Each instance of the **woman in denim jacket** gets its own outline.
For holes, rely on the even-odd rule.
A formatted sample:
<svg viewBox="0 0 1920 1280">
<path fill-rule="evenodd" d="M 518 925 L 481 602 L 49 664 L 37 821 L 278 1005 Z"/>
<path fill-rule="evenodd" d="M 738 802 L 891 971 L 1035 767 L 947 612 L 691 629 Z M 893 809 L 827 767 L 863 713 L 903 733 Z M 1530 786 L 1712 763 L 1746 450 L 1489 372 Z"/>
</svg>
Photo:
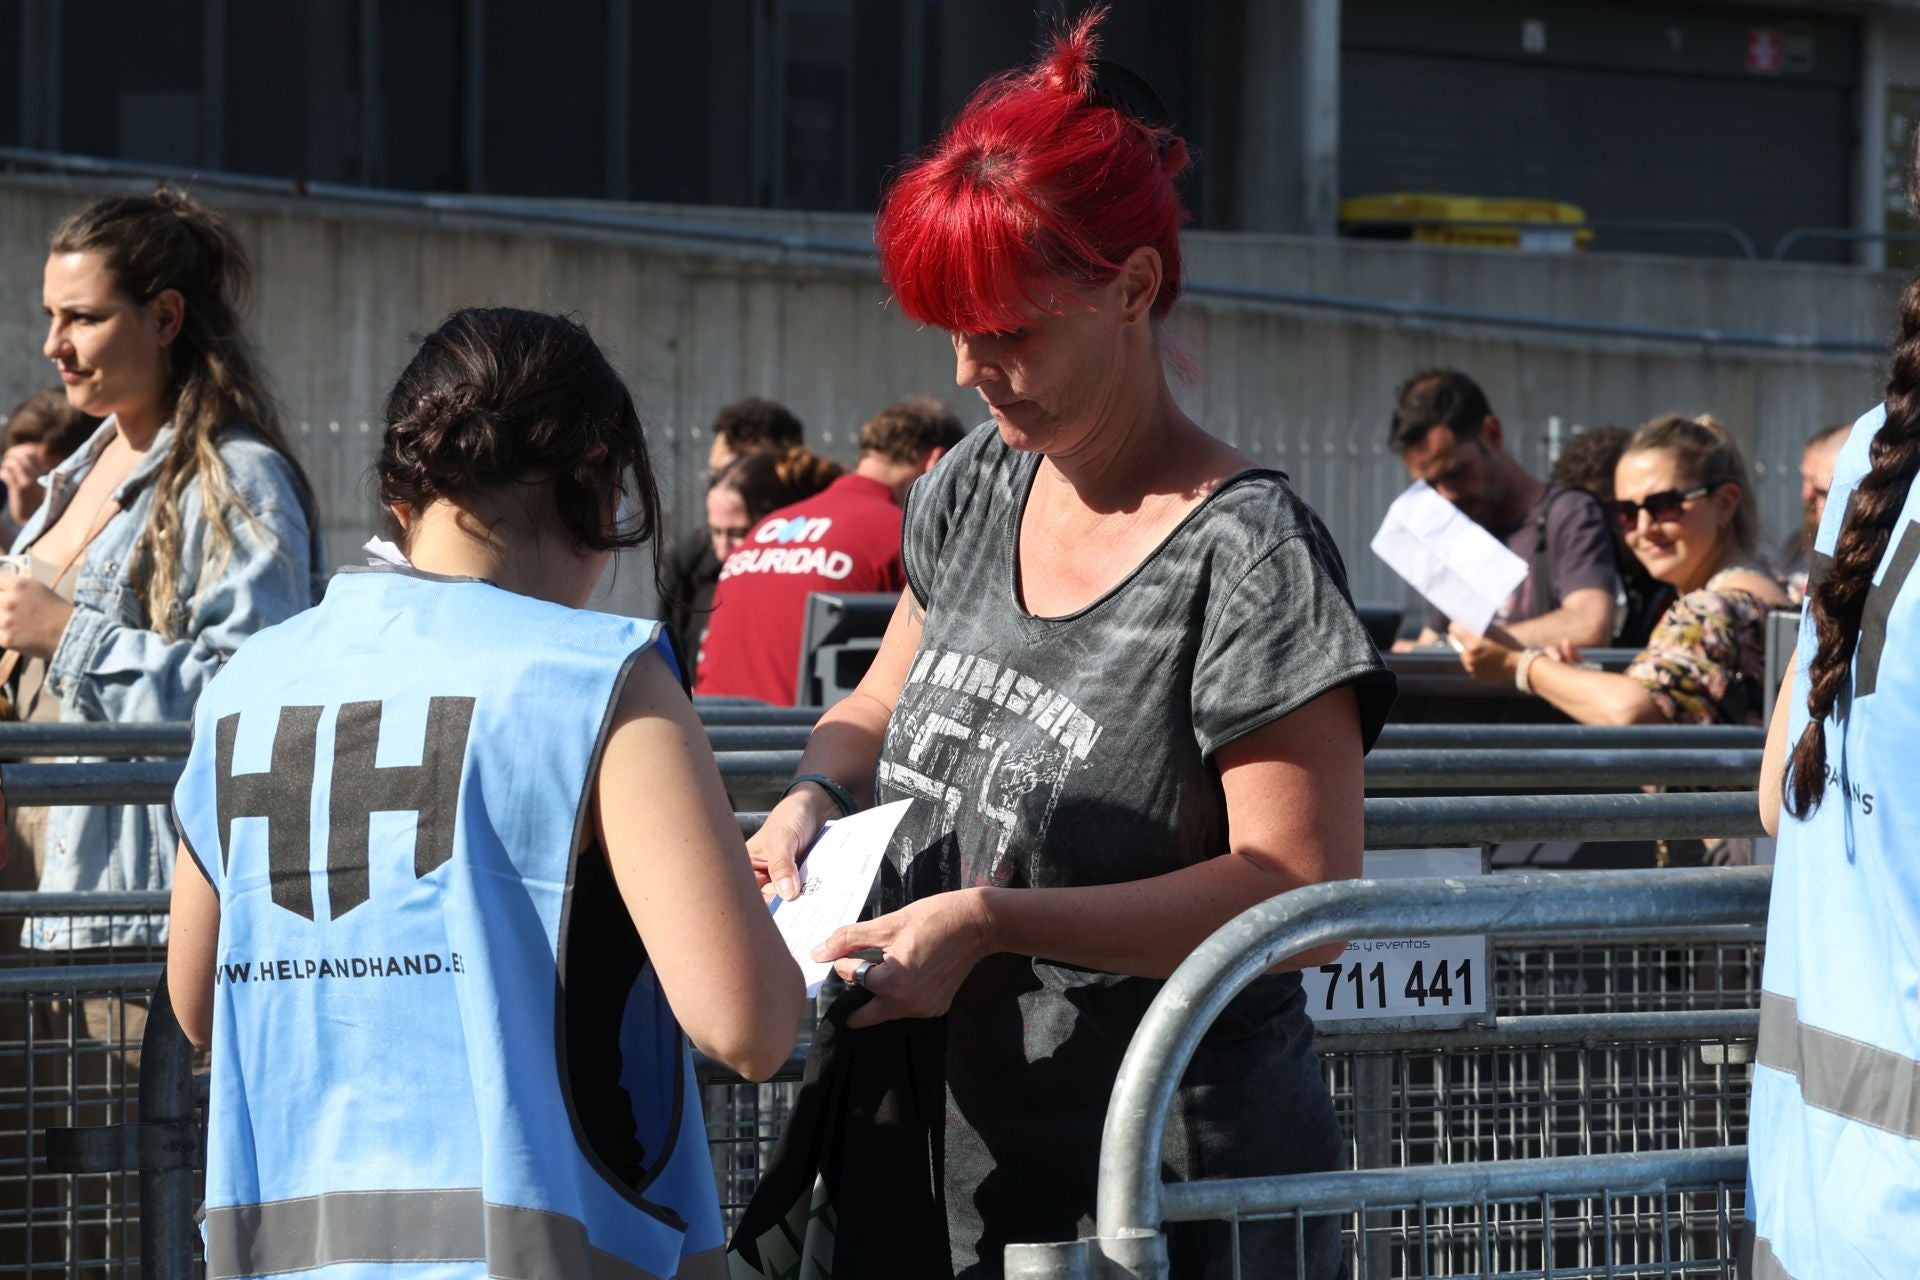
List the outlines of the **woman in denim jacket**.
<svg viewBox="0 0 1920 1280">
<path fill-rule="evenodd" d="M 0 575 L 0 645 L 24 656 L 16 714 L 60 721 L 139 722 L 188 720 L 199 692 L 247 635 L 311 606 L 325 567 L 312 488 L 291 452 L 238 320 L 251 280 L 246 255 L 223 217 L 164 186 L 152 196 L 101 200 L 70 216 L 53 232 L 44 276 L 45 346 L 75 408 L 108 418 L 89 442 L 47 477 L 48 497 L 13 546 L 33 557 L 33 574 Z M 176 837 L 165 805 L 56 807 L 46 817 L 39 884 L 43 891 L 169 889 Z M 153 944 L 164 940 L 165 918 L 118 917 L 37 920 L 23 940 L 32 949 L 56 949 Z"/>
</svg>

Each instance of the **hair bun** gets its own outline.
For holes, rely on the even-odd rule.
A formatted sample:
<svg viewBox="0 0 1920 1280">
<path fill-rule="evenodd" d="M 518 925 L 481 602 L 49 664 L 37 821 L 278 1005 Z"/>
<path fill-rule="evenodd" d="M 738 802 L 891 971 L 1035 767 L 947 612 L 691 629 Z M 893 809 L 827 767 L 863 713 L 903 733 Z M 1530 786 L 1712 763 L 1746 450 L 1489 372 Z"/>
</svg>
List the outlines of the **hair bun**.
<svg viewBox="0 0 1920 1280">
<path fill-rule="evenodd" d="M 468 385 L 453 392 L 430 391 L 418 396 L 410 420 L 410 425 L 424 431 L 443 432 L 458 425 L 472 413 L 476 402 L 474 390 Z"/>
<path fill-rule="evenodd" d="M 1186 142 L 1179 135 L 1167 134 L 1160 155 L 1161 170 L 1170 178 L 1176 178 L 1188 168 L 1191 161 L 1191 156 Z"/>
<path fill-rule="evenodd" d="M 1107 15 L 1107 5 L 1101 4 L 1091 8 L 1072 24 L 1056 28 L 1048 51 L 1036 69 L 1038 79 L 1052 90 L 1091 102 L 1097 75 L 1095 63 L 1098 59 L 1101 43 L 1097 30 Z"/>
<path fill-rule="evenodd" d="M 165 179 L 155 186 L 151 199 L 155 205 L 170 214 L 190 237 L 198 249 L 204 269 L 221 282 L 221 286 L 237 311 L 245 310 L 252 298 L 251 266 L 231 226 L 224 217 Z"/>
<path fill-rule="evenodd" d="M 388 395 L 378 472 L 382 504 L 419 510 L 436 500 L 538 484 L 550 487 L 555 518 L 577 546 L 601 551 L 640 545 L 659 527 L 659 501 L 641 424 L 626 386 L 583 326 L 566 317 L 510 308 L 457 310 L 423 341 Z M 615 494 L 624 489 L 636 499 L 633 518 L 617 530 L 606 527 Z"/>
<path fill-rule="evenodd" d="M 405 427 L 401 451 L 412 465 L 444 487 L 455 489 L 463 487 L 462 477 L 475 474 L 476 465 L 491 457 L 494 449 L 488 424 L 477 422 L 478 400 L 474 387 L 463 386 L 453 391 L 430 391 L 417 396 L 403 421 L 393 425 Z"/>
</svg>

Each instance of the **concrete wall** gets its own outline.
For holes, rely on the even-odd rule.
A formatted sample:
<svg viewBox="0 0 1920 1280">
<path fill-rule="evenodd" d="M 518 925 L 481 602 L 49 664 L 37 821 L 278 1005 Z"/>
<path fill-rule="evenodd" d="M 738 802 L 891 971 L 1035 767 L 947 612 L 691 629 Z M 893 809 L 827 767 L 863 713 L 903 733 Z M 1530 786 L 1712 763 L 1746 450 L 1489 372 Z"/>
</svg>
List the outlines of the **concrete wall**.
<svg viewBox="0 0 1920 1280">
<path fill-rule="evenodd" d="M 953 393 L 944 336 L 917 332 L 884 306 L 885 294 L 871 272 L 808 265 L 774 255 L 705 255 L 613 236 L 503 230 L 433 214 L 325 208 L 297 200 L 242 196 L 206 188 L 201 194 L 231 214 L 255 259 L 258 289 L 251 323 L 291 429 L 321 496 L 331 553 L 345 563 L 379 524 L 366 473 L 377 444 L 385 394 L 422 334 L 460 305 L 510 304 L 570 312 L 588 324 L 636 394 L 675 529 L 704 520 L 705 426 L 724 403 L 749 393 L 778 397 L 797 408 L 821 450 L 845 458 L 863 415 L 894 399 L 923 392 Z M 45 237 L 58 218 L 102 188 L 10 177 L 0 181 L 0 296 L 15 302 L 0 309 L 0 408 L 49 383 L 38 304 Z M 650 569 L 644 558 L 631 558 L 614 573 L 610 606 L 640 612 L 651 602 Z"/>
<path fill-rule="evenodd" d="M 233 214 L 260 270 L 254 329 L 321 497 L 335 559 L 348 561 L 378 521 L 364 478 L 385 393 L 419 335 L 455 306 L 498 302 L 572 312 L 589 324 L 632 386 L 648 422 L 675 529 L 699 522 L 707 424 L 721 404 L 745 394 L 774 395 L 796 408 L 822 451 L 847 459 L 858 423 L 876 407 L 907 394 L 934 393 L 979 418 L 977 399 L 952 387 L 949 344 L 892 311 L 869 263 L 788 250 L 695 248 L 655 236 L 531 226 L 455 213 L 370 208 L 217 191 L 201 193 Z M 1382 444 L 1392 387 L 1412 368 L 1440 362 L 1468 369 L 1484 383 L 1528 462 L 1543 470 L 1556 438 L 1587 422 L 1635 423 L 1665 410 L 1715 411 L 1752 442 L 1765 516 L 1775 532 L 1789 528 L 1800 441 L 1819 423 L 1853 416 L 1878 398 L 1879 358 L 1555 335 L 1488 326 L 1433 326 L 1326 311 L 1194 299 L 1173 330 L 1202 372 L 1181 396 L 1202 422 L 1261 461 L 1287 470 L 1337 533 L 1360 598 L 1400 599 L 1403 590 L 1365 546 L 1404 475 Z M 1844 269 L 1662 259 L 1549 258 L 1283 238 L 1194 235 L 1190 249 L 1192 277 L 1531 313 L 1876 341 L 1890 326 L 1896 277 Z M 0 401 L 8 404 L 47 382 L 37 304 L 43 237 L 59 216 L 101 188 L 62 180 L 0 177 L 0 298 Z M 645 216 L 797 231 L 848 241 L 867 234 L 863 219 L 650 208 Z M 644 561 L 621 565 L 609 605 L 643 611 L 651 601 Z"/>
</svg>

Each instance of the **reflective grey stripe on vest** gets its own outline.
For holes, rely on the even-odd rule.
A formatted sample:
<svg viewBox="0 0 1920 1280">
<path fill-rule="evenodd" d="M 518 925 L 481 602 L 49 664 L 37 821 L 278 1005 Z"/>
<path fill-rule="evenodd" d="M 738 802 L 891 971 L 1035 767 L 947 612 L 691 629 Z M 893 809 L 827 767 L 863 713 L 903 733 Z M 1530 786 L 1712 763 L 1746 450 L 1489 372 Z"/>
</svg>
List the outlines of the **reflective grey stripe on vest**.
<svg viewBox="0 0 1920 1280">
<path fill-rule="evenodd" d="M 1770 1242 L 1763 1237 L 1755 1236 L 1750 1270 L 1743 1274 L 1742 1280 L 1795 1280 L 1773 1252 Z"/>
<path fill-rule="evenodd" d="M 592 1246 L 582 1223 L 557 1213 L 485 1203 L 480 1189 L 345 1192 L 207 1211 L 206 1224 L 209 1280 L 298 1272 L 347 1262 L 404 1263 L 471 1261 L 487 1263 L 489 1275 L 507 1280 L 545 1280 L 549 1277 L 591 1277 L 595 1280 L 657 1280 L 654 1274 Z"/>
<path fill-rule="evenodd" d="M 1902 1054 L 1799 1022 L 1795 1000 L 1763 991 L 1757 1058 L 1762 1065 L 1797 1076 L 1802 1096 L 1806 1104 L 1910 1139 L 1920 1139 L 1920 1062 Z"/>
</svg>

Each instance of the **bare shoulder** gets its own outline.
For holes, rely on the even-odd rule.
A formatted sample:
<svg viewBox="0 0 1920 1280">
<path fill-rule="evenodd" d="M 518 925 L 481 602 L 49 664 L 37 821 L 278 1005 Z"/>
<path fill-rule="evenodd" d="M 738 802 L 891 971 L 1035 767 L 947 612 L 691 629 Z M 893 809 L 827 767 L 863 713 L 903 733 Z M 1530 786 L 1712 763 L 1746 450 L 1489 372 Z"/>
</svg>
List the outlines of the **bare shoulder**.
<svg viewBox="0 0 1920 1280">
<path fill-rule="evenodd" d="M 1789 601 L 1784 591 L 1774 579 L 1761 571 L 1749 569 L 1741 569 L 1728 574 L 1721 585 L 1727 589 L 1747 592 L 1771 608 L 1789 608 Z"/>
<path fill-rule="evenodd" d="M 698 725 L 687 694 L 658 648 L 649 648 L 634 659 L 626 672 L 616 698 L 612 726 L 617 737 L 623 729 L 645 722 Z"/>
</svg>

